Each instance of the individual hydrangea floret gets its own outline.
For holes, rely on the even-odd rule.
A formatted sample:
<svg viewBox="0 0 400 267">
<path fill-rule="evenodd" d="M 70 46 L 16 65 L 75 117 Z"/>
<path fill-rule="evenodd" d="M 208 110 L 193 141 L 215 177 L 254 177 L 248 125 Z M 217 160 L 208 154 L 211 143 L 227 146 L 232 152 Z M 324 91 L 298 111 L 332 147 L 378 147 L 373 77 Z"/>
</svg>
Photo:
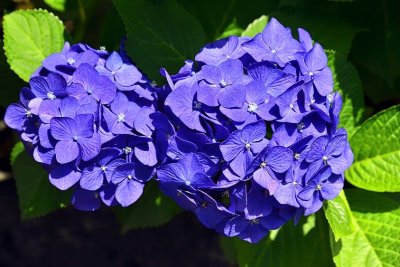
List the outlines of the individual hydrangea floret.
<svg viewBox="0 0 400 267">
<path fill-rule="evenodd" d="M 167 158 L 157 172 L 161 190 L 171 197 L 182 207 L 193 212 L 204 225 L 226 236 L 235 236 L 252 243 L 258 242 L 271 230 L 279 228 L 290 220 L 298 221 L 301 216 L 307 216 L 319 210 L 324 202 L 337 196 L 344 185 L 344 172 L 352 163 L 353 157 L 345 129 L 338 129 L 339 115 L 342 103 L 340 95 L 333 91 L 332 73 L 328 65 L 327 57 L 321 45 L 313 42 L 309 33 L 303 29 L 299 29 L 299 40 L 295 39 L 290 30 L 272 18 L 263 31 L 252 38 L 242 37 L 229 37 L 205 46 L 195 58 L 195 62 L 187 63 L 176 75 L 169 75 L 165 68 L 161 72 L 167 79 L 165 102 L 166 111 L 177 130 L 168 140 Z"/>
<path fill-rule="evenodd" d="M 102 202 L 106 205 L 128 206 L 135 202 L 141 195 L 146 182 L 153 178 L 155 166 L 165 158 L 167 147 L 167 136 L 173 135 L 174 131 L 167 118 L 158 111 L 156 90 L 146 78 L 123 53 L 94 49 L 84 44 L 70 44 L 66 43 L 63 50 L 46 58 L 40 68 L 34 73 L 29 82 L 29 87 L 22 89 L 19 103 L 10 105 L 6 111 L 5 121 L 10 127 L 18 131 L 27 149 L 33 156 L 49 173 L 49 181 L 60 190 L 73 190 L 72 204 L 78 209 L 87 210 L 94 210 L 100 207 Z"/>
</svg>

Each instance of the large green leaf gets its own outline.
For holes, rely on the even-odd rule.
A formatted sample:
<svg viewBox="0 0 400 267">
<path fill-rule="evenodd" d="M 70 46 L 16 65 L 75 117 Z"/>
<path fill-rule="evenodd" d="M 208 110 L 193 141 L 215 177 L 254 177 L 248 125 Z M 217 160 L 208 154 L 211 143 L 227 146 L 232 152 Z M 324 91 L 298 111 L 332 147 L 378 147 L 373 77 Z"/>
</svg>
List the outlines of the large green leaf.
<svg viewBox="0 0 400 267">
<path fill-rule="evenodd" d="M 368 29 L 356 36 L 351 52 L 351 60 L 356 63 L 358 68 L 364 71 L 364 75 L 363 79 L 366 84 L 367 92 L 374 103 L 378 103 L 383 100 L 398 99 L 400 95 L 399 89 L 400 83 L 400 29 L 399 25 L 400 21 L 399 17 L 400 1 L 355 1 L 350 12 L 357 11 L 357 16 L 350 16 L 356 24 L 361 24 Z M 377 90 L 376 86 L 379 86 L 379 90 Z"/>
<path fill-rule="evenodd" d="M 246 29 L 242 32 L 241 36 L 252 37 L 253 37 L 257 34 L 263 31 L 268 22 L 268 17 L 264 15 L 259 18 L 254 20 L 253 22 L 248 25 Z"/>
<path fill-rule="evenodd" d="M 343 99 L 343 106 L 340 115 L 340 122 L 339 127 L 345 128 L 350 136 L 353 134 L 356 128 L 360 123 L 363 117 L 364 109 L 365 111 L 364 97 L 362 85 L 356 70 L 353 65 L 349 62 L 339 53 L 331 51 L 327 51 L 328 57 L 328 65 L 332 70 L 334 81 L 334 90 L 339 92 Z"/>
<path fill-rule="evenodd" d="M 24 80 L 28 81 L 33 72 L 39 67 L 44 59 L 49 55 L 56 52 L 60 52 L 64 44 L 64 25 L 55 15 L 45 10 L 18 10 L 4 16 L 3 26 L 4 32 L 4 47 L 8 62 L 15 73 Z"/>
<path fill-rule="evenodd" d="M 279 1 L 252 0 L 250 4 L 244 1 L 232 0 L 204 0 L 200 1 L 184 0 L 178 0 L 189 12 L 199 20 L 205 30 L 207 42 L 213 42 L 221 35 L 234 18 L 237 22 L 238 27 L 244 28 L 255 19 L 274 10 L 278 7 Z"/>
<path fill-rule="evenodd" d="M 324 204 L 324 209 L 325 215 L 328 221 L 336 241 L 345 236 L 349 235 L 353 233 L 355 228 L 354 226 L 353 219 L 349 205 L 344 192 L 343 189 L 336 198 L 332 200 L 326 201 Z"/>
<path fill-rule="evenodd" d="M 400 106 L 394 106 L 371 117 L 361 125 L 361 126 L 354 134 L 350 140 L 351 146 L 353 150 L 355 158 L 355 162 L 346 173 L 347 180 L 356 186 L 368 190 L 382 192 L 393 192 L 400 191 Z"/>
<path fill-rule="evenodd" d="M 14 175 L 16 182 L 20 205 L 21 215 L 22 219 L 26 219 L 44 215 L 59 208 L 65 207 L 70 201 L 71 196 L 69 192 L 61 191 L 52 186 L 49 181 L 47 172 L 25 152 L 19 154 L 15 160 L 13 167 Z"/>
<path fill-rule="evenodd" d="M 365 191 L 358 189 L 346 190 L 346 192 L 355 222 L 355 232 L 351 235 L 342 238 L 336 243 L 332 238 L 331 243 L 335 263 L 338 267 L 359 266 L 369 267 L 382 266 L 399 266 L 400 260 L 400 208 L 399 201 L 394 199 L 389 196 L 384 194 Z"/>
<path fill-rule="evenodd" d="M 0 82 L 1 86 L 0 91 L 0 105 L 4 107 L 8 105 L 13 102 L 17 102 L 19 98 L 18 99 L 19 90 L 23 87 L 25 83 L 11 70 L 4 53 L 3 48 L 3 43 L 0 39 L 0 47 L 1 45 L 0 54 Z"/>
<path fill-rule="evenodd" d="M 17 142 L 12 149 L 10 157 L 10 161 L 11 165 L 15 165 L 14 164 L 17 158 L 20 154 L 24 152 L 24 146 L 22 142 Z"/>
<path fill-rule="evenodd" d="M 66 0 L 44 0 L 44 2 L 52 8 L 58 11 L 64 11 L 65 9 Z"/>
<path fill-rule="evenodd" d="M 274 17 L 287 27 L 291 27 L 293 32 L 298 28 L 303 28 L 310 32 L 312 39 L 319 43 L 326 49 L 330 49 L 341 53 L 346 56 L 350 50 L 353 39 L 356 33 L 361 31 L 345 20 L 339 19 L 326 8 L 323 8 L 312 5 L 305 4 L 300 7 L 289 7 L 283 10 L 269 14 L 270 17 Z"/>
<path fill-rule="evenodd" d="M 143 195 L 138 201 L 128 208 L 116 208 L 115 211 L 118 219 L 122 225 L 124 232 L 132 228 L 153 227 L 161 225 L 168 222 L 175 214 L 181 211 L 175 202 L 160 192 L 159 188 L 155 182 L 151 182 L 146 185 Z"/>
<path fill-rule="evenodd" d="M 329 248 L 328 229 L 326 221 L 322 214 L 318 212 L 317 216 L 313 215 L 302 219 L 299 225 L 295 226 L 289 223 L 282 227 L 278 232 L 276 237 L 273 241 L 269 238 L 266 238 L 259 243 L 254 245 L 237 239 L 234 240 L 236 249 L 237 257 L 240 266 L 245 267 L 257 267 L 272 266 L 277 267 L 298 266 L 296 267 L 322 266 L 326 267 L 333 266 L 332 256 Z"/>
<path fill-rule="evenodd" d="M 116 7 L 124 22 L 128 36 L 128 40 L 126 46 L 126 50 L 133 60 L 151 79 L 160 80 L 159 68 L 164 67 L 171 73 L 175 73 L 184 64 L 184 60 L 191 58 L 198 52 L 205 43 L 204 32 L 200 23 L 178 4 L 173 0 L 161 0 L 157 1 L 137 0 L 133 1 L 117 0 L 113 0 Z"/>
<path fill-rule="evenodd" d="M 234 19 L 233 20 L 227 27 L 223 32 L 217 39 L 220 39 L 225 38 L 231 36 L 239 36 L 242 34 L 243 30 L 237 23 L 237 21 L 238 20 Z"/>
</svg>

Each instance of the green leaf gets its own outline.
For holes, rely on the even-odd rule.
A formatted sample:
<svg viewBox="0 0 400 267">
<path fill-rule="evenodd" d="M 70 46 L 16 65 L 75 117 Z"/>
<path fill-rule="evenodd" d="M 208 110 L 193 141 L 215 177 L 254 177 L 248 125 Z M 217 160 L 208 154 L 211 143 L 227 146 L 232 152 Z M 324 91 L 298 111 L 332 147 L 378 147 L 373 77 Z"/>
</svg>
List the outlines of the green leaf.
<svg viewBox="0 0 400 267">
<path fill-rule="evenodd" d="M 250 24 L 247 27 L 242 33 L 241 36 L 244 37 L 253 37 L 257 34 L 263 31 L 268 22 L 268 17 L 264 15 L 259 18 L 255 20 Z"/>
<path fill-rule="evenodd" d="M 236 265 L 237 257 L 237 252 L 234 240 L 231 238 L 223 236 L 220 236 L 219 243 L 225 257 L 232 265 Z"/>
<path fill-rule="evenodd" d="M 24 152 L 24 147 L 22 143 L 23 142 L 17 142 L 12 149 L 10 157 L 10 161 L 11 165 L 15 165 L 14 164 L 18 156 L 23 152 Z"/>
<path fill-rule="evenodd" d="M 217 0 L 219 1 L 211 0 L 193 1 L 187 0 L 178 0 L 179 3 L 199 20 L 205 30 L 207 42 L 213 42 L 221 35 L 234 18 L 237 22 L 238 27 L 243 28 L 247 27 L 254 19 L 269 13 L 278 7 L 279 1 L 252 0 L 250 4 L 243 1 L 231 0 Z"/>
<path fill-rule="evenodd" d="M 394 106 L 375 115 L 366 120 L 350 139 L 350 143 L 355 157 L 355 161 L 351 167 L 346 171 L 346 179 L 355 186 L 372 191 L 385 192 L 400 192 L 400 106 Z"/>
<path fill-rule="evenodd" d="M 25 81 L 28 81 L 30 77 L 37 68 L 41 66 L 42 61 L 49 55 L 56 52 L 60 52 L 64 44 L 64 27 L 62 22 L 53 14 L 45 10 L 37 9 L 39 10 L 18 10 L 4 16 L 3 24 L 4 32 L 4 43 L 5 53 L 12 70 L 21 78 Z"/>
<path fill-rule="evenodd" d="M 346 192 L 355 222 L 355 232 L 351 235 L 341 238 L 339 242 L 335 242 L 331 238 L 331 244 L 335 262 L 338 267 L 357 266 L 373 267 L 378 266 L 398 266 L 400 259 L 400 209 L 399 202 L 395 200 L 388 195 L 356 189 L 346 190 Z"/>
<path fill-rule="evenodd" d="M 158 226 L 167 223 L 176 214 L 181 211 L 181 210 L 174 201 L 161 193 L 156 183 L 154 182 L 149 182 L 145 187 L 144 193 L 138 201 L 128 208 L 116 208 L 115 212 L 118 219 L 122 225 L 123 231 L 126 231 L 133 228 L 152 227 Z"/>
<path fill-rule="evenodd" d="M 306 29 L 311 35 L 313 39 L 319 43 L 325 48 L 339 52 L 346 57 L 350 49 L 354 36 L 361 30 L 345 20 L 340 19 L 331 13 L 329 9 L 325 7 L 321 9 L 305 3 L 302 7 L 288 7 L 282 11 L 276 12 L 269 14 L 270 17 L 274 17 L 280 21 L 285 27 L 291 27 L 293 33 L 298 28 Z"/>
<path fill-rule="evenodd" d="M 203 45 L 205 41 L 204 32 L 200 23 L 178 4 L 173 0 L 162 0 L 156 1 L 138 0 L 134 1 L 114 0 L 117 9 L 124 22 L 128 36 L 128 40 L 126 46 L 126 50 L 136 64 L 153 80 L 162 80 L 158 70 L 163 66 L 171 73 L 176 73 L 183 64 L 186 59 L 193 58 Z"/>
<path fill-rule="evenodd" d="M 350 208 L 345 195 L 343 189 L 336 198 L 332 200 L 327 201 L 324 205 L 324 209 L 325 215 L 328 221 L 336 241 L 345 236 L 349 235 L 353 233 L 355 228 L 353 222 L 353 220 Z"/>
<path fill-rule="evenodd" d="M 238 20 L 234 19 L 233 20 L 227 27 L 221 35 L 216 39 L 220 39 L 231 36 L 240 36 L 243 31 L 243 29 L 238 26 L 237 21 Z"/>
<path fill-rule="evenodd" d="M 63 12 L 65 9 L 66 0 L 44 0 L 44 2 L 52 8 L 58 11 L 59 11 Z"/>
<path fill-rule="evenodd" d="M 18 101 L 18 95 L 20 90 L 26 83 L 20 79 L 10 68 L 4 53 L 3 47 L 3 43 L 0 39 L 0 47 L 1 45 L 0 54 L 0 82 L 1 86 L 0 91 L 0 105 L 4 107 L 8 106 L 10 103 Z"/>
<path fill-rule="evenodd" d="M 349 137 L 352 135 L 361 122 L 365 110 L 364 97 L 362 85 L 356 70 L 352 64 L 346 60 L 344 56 L 339 53 L 332 51 L 327 51 L 328 57 L 328 65 L 332 70 L 334 82 L 334 90 L 339 92 L 343 99 L 343 106 L 340 115 L 340 120 L 339 127 L 342 127 L 346 129 Z"/>
<path fill-rule="evenodd" d="M 26 153 L 20 153 L 15 160 L 13 167 L 14 175 L 16 182 L 20 205 L 21 214 L 22 220 L 44 215 L 59 208 L 66 207 L 70 201 L 71 196 L 69 192 L 61 191 L 51 185 L 48 179 L 48 173 Z"/>
<path fill-rule="evenodd" d="M 257 267 L 272 266 L 276 267 L 297 266 L 297 267 L 322 266 L 326 267 L 333 266 L 332 256 L 329 248 L 328 229 L 326 221 L 322 214 L 318 212 L 317 216 L 313 215 L 301 219 L 299 225 L 295 226 L 289 223 L 282 227 L 273 241 L 268 237 L 256 244 L 250 244 L 244 241 L 238 239 L 234 239 L 239 265 L 245 267 Z"/>
</svg>

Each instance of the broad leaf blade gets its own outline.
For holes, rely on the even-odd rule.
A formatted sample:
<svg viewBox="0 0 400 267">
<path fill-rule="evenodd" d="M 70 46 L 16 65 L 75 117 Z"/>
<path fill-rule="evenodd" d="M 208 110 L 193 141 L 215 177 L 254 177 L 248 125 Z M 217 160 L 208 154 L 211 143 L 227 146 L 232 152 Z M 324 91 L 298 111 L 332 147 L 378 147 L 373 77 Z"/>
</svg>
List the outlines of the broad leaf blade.
<svg viewBox="0 0 400 267">
<path fill-rule="evenodd" d="M 44 59 L 49 55 L 56 52 L 60 52 L 64 44 L 64 25 L 55 15 L 45 10 L 18 10 L 4 16 L 3 26 L 4 30 L 4 47 L 8 62 L 15 73 L 25 81 L 28 81 L 30 77 L 41 64 Z"/>
<path fill-rule="evenodd" d="M 13 167 L 14 175 L 16 182 L 20 205 L 21 214 L 22 220 L 44 215 L 59 208 L 67 206 L 70 201 L 71 196 L 69 192 L 64 192 L 57 189 L 51 185 L 48 179 L 48 173 L 24 151 L 16 157 Z"/>
<path fill-rule="evenodd" d="M 173 200 L 162 194 L 158 188 L 156 183 L 150 182 L 145 187 L 144 193 L 138 201 L 128 208 L 116 208 L 115 211 L 118 219 L 122 225 L 123 231 L 126 231 L 133 228 L 153 227 L 161 225 L 168 222 L 173 216 L 181 210 Z"/>
<path fill-rule="evenodd" d="M 308 6 L 310 5 L 303 5 L 300 7 L 296 7 L 284 9 L 280 11 L 271 13 L 269 17 L 274 17 L 287 27 L 291 27 L 292 31 L 294 32 L 296 28 L 302 28 L 307 30 L 311 35 L 313 39 L 322 45 L 325 49 L 329 49 L 340 52 L 342 54 L 347 57 L 349 51 L 355 35 L 361 30 L 345 20 L 338 20 L 336 16 L 332 15 L 328 8 L 319 9 L 317 12 Z"/>
<path fill-rule="evenodd" d="M 206 33 L 207 42 L 213 42 L 222 34 L 232 20 L 233 19 L 237 20 L 237 24 L 240 28 L 244 28 L 256 18 L 261 16 L 264 14 L 268 14 L 277 9 L 279 1 L 254 0 L 248 3 L 242 1 L 226 0 L 217 0 L 219 1 L 211 0 L 194 1 L 186 0 L 177 0 L 181 5 L 200 21 Z"/>
<path fill-rule="evenodd" d="M 332 70 L 334 82 L 334 90 L 339 92 L 343 99 L 343 106 L 340 115 L 340 122 L 339 127 L 345 128 L 350 136 L 352 135 L 361 122 L 365 110 L 364 97 L 362 85 L 356 70 L 352 64 L 346 60 L 344 56 L 339 53 L 331 51 L 327 51 L 328 57 L 328 65 Z"/>
<path fill-rule="evenodd" d="M 193 17 L 189 13 L 173 0 L 148 1 L 144 0 L 129 1 L 121 0 L 114 0 L 117 9 L 124 22 L 128 36 L 128 40 L 126 46 L 126 50 L 136 64 L 153 80 L 160 80 L 159 68 L 165 67 L 171 73 L 177 72 L 186 59 L 194 58 L 194 56 L 204 44 L 205 41 L 204 32 L 199 22 Z"/>
<path fill-rule="evenodd" d="M 289 223 L 282 227 L 278 232 L 276 237 L 273 241 L 269 238 L 266 238 L 259 243 L 254 245 L 238 239 L 234 239 L 239 265 L 245 267 L 283 266 L 281 267 L 292 266 L 306 267 L 311 266 L 333 266 L 332 256 L 329 248 L 328 229 L 326 221 L 322 214 L 318 212 L 317 216 L 313 215 L 302 219 L 299 225 L 295 226 Z"/>
<path fill-rule="evenodd" d="M 4 53 L 3 47 L 3 43 L 0 39 L 0 47 L 1 45 L 0 54 L 0 82 L 1 86 L 0 91 L 0 106 L 6 107 L 13 102 L 18 102 L 18 96 L 20 89 L 24 86 L 25 82 L 20 79 L 10 68 Z"/>
<path fill-rule="evenodd" d="M 355 132 L 350 141 L 355 157 L 355 161 L 346 173 L 346 177 L 349 182 L 358 187 L 372 191 L 383 192 L 400 192 L 400 186 L 400 106 L 394 106 L 373 116 L 363 123 L 359 129 Z"/>
<path fill-rule="evenodd" d="M 243 30 L 237 23 L 236 19 L 234 19 L 226 28 L 221 35 L 216 39 L 220 39 L 225 38 L 231 36 L 240 36 L 243 31 Z"/>
<path fill-rule="evenodd" d="M 24 147 L 22 143 L 23 142 L 17 142 L 12 149 L 10 157 L 10 161 L 11 165 L 15 165 L 14 164 L 17 158 L 20 154 L 24 152 Z"/>
<path fill-rule="evenodd" d="M 344 237 L 338 242 L 331 240 L 331 244 L 334 256 L 334 261 L 338 267 L 357 266 L 363 266 L 367 267 L 378 266 L 398 266 L 400 259 L 400 207 L 399 202 L 386 195 L 357 189 L 346 191 L 354 219 L 355 223 L 355 232 L 351 235 Z"/>
<path fill-rule="evenodd" d="M 253 37 L 257 34 L 263 31 L 268 22 L 268 17 L 264 15 L 259 18 L 255 20 L 250 24 L 247 27 L 242 33 L 241 36 L 244 37 Z"/>
<path fill-rule="evenodd" d="M 325 215 L 328 221 L 336 241 L 345 236 L 349 235 L 353 233 L 355 228 L 354 226 L 353 219 L 349 205 L 344 192 L 343 189 L 336 198 L 332 200 L 327 201 L 324 205 L 324 209 Z"/>
<path fill-rule="evenodd" d="M 44 2 L 52 8 L 58 11 L 59 11 L 63 12 L 65 9 L 66 0 L 44 0 Z"/>
</svg>

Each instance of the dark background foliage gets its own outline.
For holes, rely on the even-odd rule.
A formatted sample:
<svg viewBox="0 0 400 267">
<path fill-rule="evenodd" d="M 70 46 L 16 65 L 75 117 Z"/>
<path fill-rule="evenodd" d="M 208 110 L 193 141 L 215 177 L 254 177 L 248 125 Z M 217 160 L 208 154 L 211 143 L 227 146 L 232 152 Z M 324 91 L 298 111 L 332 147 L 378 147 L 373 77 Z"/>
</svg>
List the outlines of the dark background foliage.
<svg viewBox="0 0 400 267">
<path fill-rule="evenodd" d="M 198 33 L 193 41 L 196 45 L 189 48 L 183 47 L 175 61 L 169 63 L 172 70 L 177 70 L 185 57 L 198 50 L 206 43 L 211 42 L 228 33 L 235 34 L 263 14 L 276 17 L 286 26 L 306 28 L 326 49 L 333 49 L 354 65 L 361 81 L 366 103 L 365 118 L 377 112 L 400 102 L 400 0 L 341 0 L 336 1 L 318 0 L 286 0 L 276 1 L 256 0 L 252 1 L 236 0 L 152 0 L 147 2 L 132 0 L 137 7 L 131 15 L 131 22 L 147 22 L 150 11 L 158 12 L 158 16 L 147 23 L 156 23 L 155 19 L 171 21 L 168 15 L 177 12 L 183 15 L 172 24 L 179 25 L 188 20 L 195 19 L 194 27 Z M 110 210 L 106 209 L 92 214 L 83 213 L 67 208 L 37 219 L 21 222 L 18 208 L 15 183 L 11 178 L 11 167 L 9 161 L 11 149 L 18 138 L 0 122 L 0 179 L 10 179 L 0 184 L 0 266 L 207 266 L 230 266 L 219 245 L 217 234 L 202 227 L 191 214 L 182 213 L 161 228 L 133 229 L 122 235 L 119 225 Z M 18 9 L 45 8 L 55 13 L 64 23 L 71 40 L 87 43 L 94 47 L 105 46 L 109 49 L 118 49 L 121 39 L 127 32 L 118 12 L 111 0 L 67 0 L 64 11 L 51 9 L 43 0 L 1 0 L 0 7 L 3 15 Z M 9 69 L 4 52 L 0 52 L 0 114 L 2 118 L 6 105 L 16 101 L 20 89 L 25 83 Z M 142 49 L 140 43 L 128 41 L 127 49 L 134 52 L 133 57 L 152 79 L 163 82 L 157 71 L 145 63 L 158 55 Z M 184 36 L 185 32 L 178 28 L 169 28 L 169 34 Z M 146 35 L 144 31 L 139 30 L 128 34 Z"/>
</svg>

